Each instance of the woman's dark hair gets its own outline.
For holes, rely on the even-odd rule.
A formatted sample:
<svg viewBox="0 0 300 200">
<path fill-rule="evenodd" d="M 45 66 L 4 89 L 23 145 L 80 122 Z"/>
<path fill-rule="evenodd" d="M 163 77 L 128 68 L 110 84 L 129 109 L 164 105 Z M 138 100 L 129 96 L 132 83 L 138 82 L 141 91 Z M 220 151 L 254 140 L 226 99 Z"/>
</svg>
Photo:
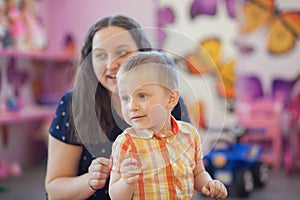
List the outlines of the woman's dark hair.
<svg viewBox="0 0 300 200">
<path fill-rule="evenodd" d="M 80 91 L 80 95 L 87 99 L 90 95 L 84 94 L 90 92 L 91 88 L 86 88 L 89 86 L 95 85 L 96 92 L 92 95 L 90 103 L 95 101 L 95 108 L 97 117 L 101 127 L 104 132 L 108 137 L 108 138 L 112 138 L 110 134 L 113 128 L 116 124 L 114 120 L 111 108 L 111 100 L 109 92 L 99 83 L 95 74 L 93 70 L 92 61 L 92 56 L 91 56 L 93 47 L 92 46 L 93 39 L 96 32 L 106 27 L 115 26 L 123 28 L 129 31 L 132 37 L 136 44 L 138 51 L 151 51 L 151 45 L 143 31 L 140 25 L 134 20 L 128 17 L 121 15 L 116 15 L 112 16 L 108 16 L 101 19 L 91 26 L 87 34 L 85 39 L 84 44 L 81 50 L 81 56 L 79 62 L 79 66 L 77 70 L 77 77 L 80 77 L 76 84 L 76 77 L 75 80 L 74 91 L 76 91 L 77 85 Z M 74 121 L 72 118 L 70 121 L 72 129 L 75 131 L 75 126 Z M 70 111 L 71 111 L 70 115 L 73 119 L 72 109 L 71 107 Z M 83 102 L 79 102 L 82 106 Z M 83 73 L 80 76 L 79 73 Z M 88 98 L 86 102 L 89 102 Z"/>
<path fill-rule="evenodd" d="M 126 30 L 133 30 L 130 33 L 134 40 L 137 46 L 139 51 L 146 51 L 151 50 L 151 46 L 140 25 L 134 20 L 128 17 L 121 15 L 116 15 L 114 16 L 108 16 L 104 18 L 103 18 L 97 22 L 90 28 L 86 37 L 85 40 L 84 44 L 81 51 L 81 61 L 85 60 L 88 54 L 92 53 L 92 43 L 95 33 L 103 28 L 111 26 L 115 26 L 123 28 Z"/>
</svg>

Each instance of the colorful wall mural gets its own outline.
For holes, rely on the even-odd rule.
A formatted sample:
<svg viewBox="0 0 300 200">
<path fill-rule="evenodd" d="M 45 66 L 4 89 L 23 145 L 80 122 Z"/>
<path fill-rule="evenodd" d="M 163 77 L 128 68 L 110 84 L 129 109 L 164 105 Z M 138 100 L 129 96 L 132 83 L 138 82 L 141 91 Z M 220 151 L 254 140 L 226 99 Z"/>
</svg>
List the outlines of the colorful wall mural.
<svg viewBox="0 0 300 200">
<path fill-rule="evenodd" d="M 215 82 L 210 87 L 210 93 L 217 93 L 209 101 L 204 99 L 207 94 L 197 86 L 195 93 L 200 93 L 197 98 L 204 102 L 204 109 L 209 110 L 217 104 L 212 102 L 219 101 L 220 97 L 226 99 L 227 108 L 233 109 L 235 104 L 246 99 L 261 98 L 272 98 L 281 101 L 284 107 L 288 102 L 290 92 L 295 82 L 299 78 L 300 72 L 299 60 L 300 50 L 299 38 L 300 30 L 300 0 L 191 0 L 185 1 L 173 0 L 159 0 L 158 7 L 160 11 L 159 18 L 163 23 L 158 23 L 166 32 L 159 35 L 159 42 L 161 49 L 173 49 L 185 59 L 185 66 L 193 76 L 202 76 L 202 79 L 213 74 Z M 203 50 L 210 56 L 210 60 L 214 67 L 203 63 Z M 174 31 L 182 37 L 192 42 L 180 41 Z M 212 119 L 210 111 L 205 118 Z"/>
<path fill-rule="evenodd" d="M 215 126 L 223 126 L 228 109 L 232 106 L 232 101 L 234 98 L 235 66 L 237 54 L 236 41 L 236 36 L 238 32 L 238 26 L 236 18 L 235 0 L 222 0 L 217 1 L 205 0 L 174 1 L 170 0 L 162 0 L 158 3 L 159 11 L 164 13 L 158 15 L 160 20 L 165 23 L 158 23 L 163 29 L 159 35 L 159 43 L 161 48 L 168 51 L 176 52 L 178 57 L 175 58 L 180 66 L 182 78 L 182 93 L 191 108 L 192 113 L 198 113 L 198 116 L 192 115 L 196 122 L 202 127 Z M 200 112 L 193 112 L 197 106 Z M 162 18 L 172 19 L 167 21 Z"/>
<path fill-rule="evenodd" d="M 220 130 L 233 124 L 241 125 L 250 129 L 258 126 L 265 130 L 255 142 L 263 146 L 265 152 L 272 152 L 271 154 L 265 153 L 264 161 L 273 166 L 278 168 L 282 163 L 289 174 L 297 162 L 299 167 L 299 141 L 299 134 L 300 130 L 299 125 L 295 126 L 295 118 L 299 123 L 299 107 L 300 103 L 295 96 L 299 95 L 299 89 L 300 73 L 300 0 L 189 0 L 185 1 L 177 0 L 159 0 L 159 13 L 158 18 L 163 23 L 157 23 L 161 28 L 158 42 L 160 48 L 173 54 L 180 68 L 181 93 L 188 106 L 193 123 L 208 131 L 201 133 L 204 152 L 208 152 L 211 148 L 210 144 L 216 136 L 221 138 L 223 134 L 213 135 L 206 133 L 215 128 Z M 253 139 L 253 134 L 247 134 L 249 141 Z"/>
</svg>

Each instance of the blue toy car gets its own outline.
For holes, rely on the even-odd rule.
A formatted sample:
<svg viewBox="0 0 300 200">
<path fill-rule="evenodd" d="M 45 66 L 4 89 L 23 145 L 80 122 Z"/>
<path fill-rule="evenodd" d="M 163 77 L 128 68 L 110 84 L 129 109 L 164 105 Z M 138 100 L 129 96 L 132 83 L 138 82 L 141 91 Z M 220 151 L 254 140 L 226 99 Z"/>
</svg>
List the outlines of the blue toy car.
<svg viewBox="0 0 300 200">
<path fill-rule="evenodd" d="M 260 188 L 264 186 L 269 181 L 270 175 L 270 167 L 266 164 L 260 161 L 260 157 L 263 150 L 260 146 L 252 144 L 240 144 L 238 138 L 242 135 L 247 131 L 245 128 L 241 127 L 232 128 L 222 129 L 222 133 L 231 133 L 227 136 L 233 135 L 237 138 L 237 142 L 233 143 L 228 140 L 222 139 L 218 139 L 212 149 L 208 154 L 204 156 L 204 163 L 206 170 L 210 173 L 212 177 L 219 180 L 225 184 L 229 190 L 230 194 L 230 189 L 234 189 L 239 197 L 246 197 L 254 190 L 255 186 Z"/>
</svg>

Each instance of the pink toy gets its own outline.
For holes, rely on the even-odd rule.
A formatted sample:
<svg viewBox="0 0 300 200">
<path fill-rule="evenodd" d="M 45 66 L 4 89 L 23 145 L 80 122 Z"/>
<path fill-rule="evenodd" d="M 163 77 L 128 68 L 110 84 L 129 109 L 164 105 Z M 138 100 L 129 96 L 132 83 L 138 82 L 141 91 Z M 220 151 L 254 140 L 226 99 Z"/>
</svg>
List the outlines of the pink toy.
<svg viewBox="0 0 300 200">
<path fill-rule="evenodd" d="M 20 176 L 22 173 L 22 169 L 21 165 L 17 162 L 13 162 L 10 164 L 9 173 L 10 171 L 10 175 L 15 176 Z"/>
<path fill-rule="evenodd" d="M 284 157 L 284 164 L 285 170 L 288 175 L 292 173 L 292 171 L 296 168 L 300 169 L 300 78 L 295 84 L 292 90 L 289 103 L 288 105 L 289 125 L 289 131 L 287 136 L 288 138 L 286 151 Z"/>
<path fill-rule="evenodd" d="M 0 161 L 0 180 L 3 179 L 5 179 L 9 176 L 8 165 L 5 161 Z"/>
<path fill-rule="evenodd" d="M 282 158 L 282 139 L 281 124 L 282 104 L 271 99 L 267 98 L 262 98 L 254 100 L 245 103 L 243 111 L 238 111 L 239 123 L 243 125 L 252 131 L 245 134 L 241 139 L 241 143 L 255 143 L 260 144 L 263 148 L 262 160 L 270 165 L 275 168 L 279 168 L 281 166 Z"/>
<path fill-rule="evenodd" d="M 31 0 L 23 0 L 20 5 L 22 16 L 25 24 L 26 32 L 26 42 L 28 50 L 35 51 L 39 51 L 45 49 L 46 45 L 46 34 L 43 26 L 40 22 L 39 17 L 33 8 L 33 3 L 35 3 Z"/>
<path fill-rule="evenodd" d="M 22 169 L 21 165 L 17 162 L 12 162 L 10 163 L 6 161 L 1 160 L 3 161 L 0 161 L 0 179 L 5 179 L 9 177 L 10 176 L 20 176 L 22 173 Z"/>
<path fill-rule="evenodd" d="M 9 22 L 9 28 L 12 36 L 13 42 L 14 47 L 18 50 L 24 51 L 25 49 L 26 51 L 26 29 L 24 19 L 23 19 L 21 11 L 18 6 L 18 2 L 15 0 L 8 0 L 7 3 L 7 14 Z"/>
</svg>

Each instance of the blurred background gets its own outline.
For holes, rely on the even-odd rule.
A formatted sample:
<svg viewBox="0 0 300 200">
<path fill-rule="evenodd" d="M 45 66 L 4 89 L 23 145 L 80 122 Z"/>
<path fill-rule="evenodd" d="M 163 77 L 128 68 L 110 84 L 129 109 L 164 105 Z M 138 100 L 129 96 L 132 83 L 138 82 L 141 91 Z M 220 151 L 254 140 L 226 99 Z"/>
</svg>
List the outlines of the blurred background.
<svg viewBox="0 0 300 200">
<path fill-rule="evenodd" d="M 201 134 L 204 151 L 207 156 L 207 166 L 212 172 L 223 172 L 222 176 L 213 175 L 227 183 L 228 187 L 236 187 L 228 198 L 239 199 L 237 181 L 234 177 L 235 170 L 256 162 L 265 164 L 270 167 L 270 176 L 267 183 L 246 195 L 245 199 L 297 199 L 297 192 L 300 188 L 300 51 L 300 0 L 129 0 L 125 1 L 119 0 L 0 0 L 0 159 L 0 199 L 45 199 L 44 178 L 47 159 L 47 140 L 49 126 L 56 106 L 63 93 L 72 87 L 73 74 L 83 40 L 90 26 L 104 15 L 123 14 L 134 18 L 143 26 L 154 46 L 170 55 L 179 66 L 180 78 L 180 90 L 189 110 L 192 121 L 198 128 Z M 233 147 L 240 144 L 250 145 L 250 153 L 254 154 L 251 147 L 258 145 L 261 150 L 254 160 L 246 155 L 237 156 L 243 164 L 232 163 L 235 167 L 227 168 L 232 161 Z M 209 157 L 209 152 L 220 150 L 215 148 L 220 138 L 226 139 L 227 148 L 222 147 L 225 153 L 225 159 Z M 235 127 L 243 127 L 236 131 Z M 195 200 L 201 197 L 197 194 Z"/>
</svg>

